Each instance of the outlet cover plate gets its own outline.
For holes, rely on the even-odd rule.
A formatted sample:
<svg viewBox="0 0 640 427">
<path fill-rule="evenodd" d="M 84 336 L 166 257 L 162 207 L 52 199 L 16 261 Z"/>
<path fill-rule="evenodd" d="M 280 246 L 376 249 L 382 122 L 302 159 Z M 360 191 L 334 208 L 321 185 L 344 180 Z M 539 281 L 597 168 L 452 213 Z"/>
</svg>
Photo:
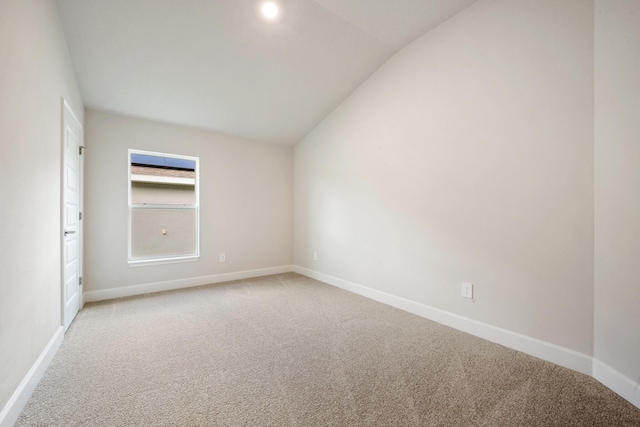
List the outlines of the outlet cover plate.
<svg viewBox="0 0 640 427">
<path fill-rule="evenodd" d="M 461 285 L 461 296 L 466 298 L 473 299 L 473 284 L 471 283 L 463 282 Z"/>
</svg>

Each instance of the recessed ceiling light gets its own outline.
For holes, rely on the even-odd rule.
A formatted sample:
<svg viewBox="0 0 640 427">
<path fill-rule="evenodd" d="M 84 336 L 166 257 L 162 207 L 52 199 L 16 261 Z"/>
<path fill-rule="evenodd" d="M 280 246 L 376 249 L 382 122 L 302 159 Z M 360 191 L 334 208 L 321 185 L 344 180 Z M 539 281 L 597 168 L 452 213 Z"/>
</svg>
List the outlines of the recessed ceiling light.
<svg viewBox="0 0 640 427">
<path fill-rule="evenodd" d="M 278 14 L 278 7 L 276 3 L 270 1 L 266 1 L 268 2 L 263 3 L 261 10 L 263 15 L 268 19 L 274 19 Z"/>
</svg>

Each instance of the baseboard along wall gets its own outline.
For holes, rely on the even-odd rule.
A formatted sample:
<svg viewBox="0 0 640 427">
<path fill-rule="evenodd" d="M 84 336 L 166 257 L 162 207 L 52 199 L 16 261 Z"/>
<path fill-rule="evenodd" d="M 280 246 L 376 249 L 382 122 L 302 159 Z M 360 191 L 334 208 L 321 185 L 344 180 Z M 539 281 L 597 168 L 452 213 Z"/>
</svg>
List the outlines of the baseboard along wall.
<svg viewBox="0 0 640 427">
<path fill-rule="evenodd" d="M 301 267 L 295 266 L 294 271 L 298 273 L 400 309 L 453 328 L 528 354 L 564 367 L 589 375 L 592 373 L 592 360 L 591 356 L 553 344 L 481 322 L 410 300 L 380 291 L 336 277 Z"/>
<path fill-rule="evenodd" d="M 160 282 L 151 283 L 86 292 L 84 294 L 84 302 L 92 302 L 132 296 L 156 292 L 166 291 L 236 280 L 259 277 L 268 275 L 279 274 L 293 271 L 293 265 L 272 267 L 236 272 L 204 276 Z"/>
<path fill-rule="evenodd" d="M 85 302 L 97 301 L 191 287 L 290 272 L 295 272 L 331 285 L 454 328 L 556 364 L 591 376 L 640 409 L 640 382 L 632 380 L 603 362 L 588 355 L 540 340 L 461 316 L 420 303 L 390 294 L 339 278 L 295 265 L 289 265 L 176 280 L 86 292 L 83 297 Z M 11 427 L 16 421 L 63 341 L 64 336 L 63 327 L 60 326 L 8 402 L 0 413 L 0 427 Z"/>
<path fill-rule="evenodd" d="M 299 266 L 294 266 L 292 271 L 391 306 L 487 340 L 593 377 L 631 403 L 640 409 L 640 381 L 634 381 L 611 367 L 589 355 L 511 331 L 461 316 L 420 303 L 390 294 L 339 278 Z"/>
<path fill-rule="evenodd" d="M 63 326 L 59 326 L 52 337 L 14 393 L 0 413 L 0 427 L 10 427 L 14 425 L 49 365 L 53 359 L 64 338 L 64 330 Z"/>
<path fill-rule="evenodd" d="M 296 265 L 289 265 L 191 278 L 86 292 L 83 297 L 85 302 L 97 301 L 191 287 L 290 272 L 295 272 L 320 281 L 417 315 L 422 317 L 539 358 L 593 377 L 636 406 L 640 408 L 640 383 L 632 380 L 611 367 L 589 355 L 498 327 L 377 290 L 362 285 Z"/>
<path fill-rule="evenodd" d="M 636 381 L 635 381 L 594 357 L 593 362 L 593 377 L 619 395 L 640 409 L 640 378 Z"/>
</svg>

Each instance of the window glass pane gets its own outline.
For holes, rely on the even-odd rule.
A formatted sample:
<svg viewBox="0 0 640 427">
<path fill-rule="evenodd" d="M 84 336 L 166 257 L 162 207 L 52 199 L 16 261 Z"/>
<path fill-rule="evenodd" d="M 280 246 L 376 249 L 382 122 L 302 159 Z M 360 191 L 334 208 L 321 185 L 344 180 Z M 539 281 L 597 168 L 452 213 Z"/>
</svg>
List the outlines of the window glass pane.
<svg viewBox="0 0 640 427">
<path fill-rule="evenodd" d="M 192 208 L 162 209 L 132 208 L 132 257 L 137 258 L 144 258 L 160 256 L 176 256 L 193 254 L 196 250 L 196 242 L 195 238 L 196 210 Z"/>
<path fill-rule="evenodd" d="M 132 203 L 137 204 L 141 204 L 145 203 L 152 204 L 164 204 L 193 205 L 196 203 L 194 186 L 186 186 L 149 183 L 131 181 L 131 193 Z"/>
<path fill-rule="evenodd" d="M 199 253 L 198 244 L 198 185 L 197 181 L 198 171 L 198 158 L 130 150 L 129 155 L 129 186 L 130 237 L 129 260 L 134 263 L 139 262 L 160 261 L 167 259 L 197 257 Z"/>
<path fill-rule="evenodd" d="M 163 156 L 158 156 L 135 153 L 131 153 L 131 161 L 132 165 L 146 166 L 171 168 L 195 171 L 195 161 L 186 159 Z"/>
</svg>

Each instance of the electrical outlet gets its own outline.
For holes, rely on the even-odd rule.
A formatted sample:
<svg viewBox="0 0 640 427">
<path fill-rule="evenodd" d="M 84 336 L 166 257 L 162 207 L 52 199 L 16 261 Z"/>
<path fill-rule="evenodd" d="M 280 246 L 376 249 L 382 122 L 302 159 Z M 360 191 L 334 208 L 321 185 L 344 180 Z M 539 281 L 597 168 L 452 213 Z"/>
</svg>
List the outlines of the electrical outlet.
<svg viewBox="0 0 640 427">
<path fill-rule="evenodd" d="M 219 258 L 219 262 L 226 262 L 226 254 L 224 253 L 220 253 Z"/>
<path fill-rule="evenodd" d="M 464 282 L 461 285 L 461 296 L 466 298 L 473 299 L 473 284 Z"/>
<path fill-rule="evenodd" d="M 314 251 L 313 253 L 313 257 L 314 261 L 317 261 L 318 259 L 318 255 L 317 251 Z"/>
</svg>

